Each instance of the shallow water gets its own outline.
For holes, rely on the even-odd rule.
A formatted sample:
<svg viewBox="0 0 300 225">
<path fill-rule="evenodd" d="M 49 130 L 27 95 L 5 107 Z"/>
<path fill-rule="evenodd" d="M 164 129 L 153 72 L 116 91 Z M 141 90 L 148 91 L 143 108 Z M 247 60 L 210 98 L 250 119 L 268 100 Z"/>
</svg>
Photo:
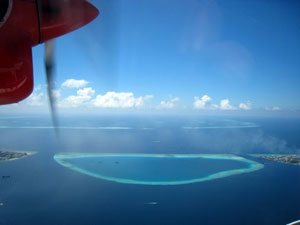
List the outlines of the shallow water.
<svg viewBox="0 0 300 225">
<path fill-rule="evenodd" d="M 240 157 L 232 155 L 218 155 L 192 154 L 188 155 L 178 154 L 95 154 L 80 154 L 57 154 L 53 157 L 58 163 L 66 167 L 94 177 L 117 182 L 124 183 L 155 185 L 171 185 L 192 183 L 205 181 L 229 176 L 254 171 L 263 168 L 262 164 Z"/>
</svg>

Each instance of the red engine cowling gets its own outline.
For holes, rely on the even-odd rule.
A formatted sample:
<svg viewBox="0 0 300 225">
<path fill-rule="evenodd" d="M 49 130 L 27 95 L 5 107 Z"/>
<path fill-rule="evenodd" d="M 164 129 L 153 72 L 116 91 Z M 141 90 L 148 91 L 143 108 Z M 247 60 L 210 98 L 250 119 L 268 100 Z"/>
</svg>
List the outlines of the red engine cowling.
<svg viewBox="0 0 300 225">
<path fill-rule="evenodd" d="M 38 44 L 65 34 L 79 28 L 92 21 L 99 13 L 95 7 L 85 0 L 5 0 L 1 0 L 0 9 L 0 104 L 7 104 L 19 102 L 30 95 L 33 89 L 32 47 Z"/>
</svg>

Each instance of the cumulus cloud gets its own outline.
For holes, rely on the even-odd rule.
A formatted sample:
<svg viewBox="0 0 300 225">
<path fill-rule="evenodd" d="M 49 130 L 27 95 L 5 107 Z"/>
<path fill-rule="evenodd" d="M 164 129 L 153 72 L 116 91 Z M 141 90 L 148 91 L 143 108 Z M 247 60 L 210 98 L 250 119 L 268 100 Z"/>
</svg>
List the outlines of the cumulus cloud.
<svg viewBox="0 0 300 225">
<path fill-rule="evenodd" d="M 171 109 L 175 107 L 175 103 L 179 101 L 180 99 L 177 97 L 175 97 L 168 101 L 161 101 L 159 107 L 160 108 L 166 108 Z"/>
<path fill-rule="evenodd" d="M 154 96 L 152 95 L 146 95 L 142 98 L 144 98 L 144 100 L 146 100 L 154 98 Z"/>
<path fill-rule="evenodd" d="M 60 90 L 52 90 L 52 94 L 54 97 L 55 98 L 60 98 L 61 97 L 61 93 Z"/>
<path fill-rule="evenodd" d="M 252 109 L 252 105 L 250 101 L 245 102 L 247 103 L 243 103 L 243 102 L 239 104 L 238 108 L 244 110 L 251 110 Z"/>
<path fill-rule="evenodd" d="M 65 81 L 62 84 L 63 87 L 70 88 L 78 88 L 85 87 L 89 82 L 85 80 L 77 80 L 73 79 L 69 79 Z"/>
<path fill-rule="evenodd" d="M 194 102 L 193 104 L 195 109 L 204 109 L 215 108 L 215 105 L 211 105 L 212 98 L 207 95 L 204 95 L 200 98 L 197 96 L 194 97 Z"/>
<path fill-rule="evenodd" d="M 231 105 L 229 99 L 223 99 L 220 101 L 220 105 L 213 104 L 211 103 L 212 99 L 212 98 L 207 95 L 204 95 L 200 98 L 197 96 L 194 97 L 194 108 L 197 109 L 208 109 L 212 110 L 216 109 L 225 110 L 236 110 L 237 108 L 235 106 Z M 250 102 L 246 102 L 248 103 L 241 103 L 239 106 L 239 108 L 243 109 L 251 107 L 250 106 Z"/>
<path fill-rule="evenodd" d="M 132 92 L 107 92 L 106 94 L 102 95 L 97 95 L 96 99 L 94 99 L 92 103 L 95 107 L 108 108 L 129 108 L 140 107 L 144 105 L 145 100 L 152 98 L 154 97 L 151 95 L 137 97 L 136 98 Z"/>
<path fill-rule="evenodd" d="M 68 97 L 64 99 L 60 102 L 59 102 L 58 106 L 61 107 L 73 107 L 73 108 L 81 106 L 89 101 L 95 93 L 95 92 L 96 91 L 91 88 L 82 88 L 84 89 L 80 89 L 77 91 L 77 95 L 68 96 Z"/>
<path fill-rule="evenodd" d="M 224 99 L 220 101 L 220 106 L 218 107 L 222 110 L 234 110 L 237 108 L 233 106 L 230 104 L 230 103 L 229 99 Z"/>
<path fill-rule="evenodd" d="M 32 93 L 28 98 L 27 100 L 26 98 L 26 104 L 30 106 L 41 106 L 45 103 L 43 103 L 43 98 L 44 94 L 42 93 Z"/>
<path fill-rule="evenodd" d="M 77 91 L 77 95 L 80 96 L 90 96 L 90 97 L 94 95 L 95 94 L 95 90 L 93 90 L 93 89 L 89 87 L 90 88 L 86 88 L 80 89 Z"/>
</svg>

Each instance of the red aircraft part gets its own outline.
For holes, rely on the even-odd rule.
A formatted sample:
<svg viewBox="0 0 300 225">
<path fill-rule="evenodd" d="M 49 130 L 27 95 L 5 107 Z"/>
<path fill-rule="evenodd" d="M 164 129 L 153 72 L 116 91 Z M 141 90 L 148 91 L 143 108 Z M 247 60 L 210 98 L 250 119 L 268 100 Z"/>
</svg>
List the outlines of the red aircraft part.
<svg viewBox="0 0 300 225">
<path fill-rule="evenodd" d="M 7 0 L 9 4 L 4 17 L 0 19 L 0 104 L 7 104 L 19 102 L 30 95 L 33 89 L 33 79 L 32 56 L 31 48 L 38 44 L 65 34 L 81 27 L 92 21 L 99 13 L 95 7 L 85 0 Z"/>
</svg>

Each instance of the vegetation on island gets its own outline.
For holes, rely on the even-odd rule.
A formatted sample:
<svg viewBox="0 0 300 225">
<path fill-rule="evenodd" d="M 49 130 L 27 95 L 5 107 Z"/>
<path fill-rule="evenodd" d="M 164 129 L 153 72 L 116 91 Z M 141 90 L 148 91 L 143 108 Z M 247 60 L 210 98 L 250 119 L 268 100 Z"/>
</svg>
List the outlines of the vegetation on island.
<svg viewBox="0 0 300 225">
<path fill-rule="evenodd" d="M 257 154 L 253 155 L 253 156 L 264 159 L 273 161 L 285 163 L 287 164 L 300 165 L 300 155 L 298 154 Z"/>
<path fill-rule="evenodd" d="M 29 156 L 33 154 L 33 152 L 27 152 L 11 151 L 6 151 L 0 150 L 0 161 L 9 161 L 18 159 L 23 158 Z"/>
</svg>

